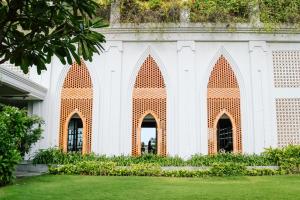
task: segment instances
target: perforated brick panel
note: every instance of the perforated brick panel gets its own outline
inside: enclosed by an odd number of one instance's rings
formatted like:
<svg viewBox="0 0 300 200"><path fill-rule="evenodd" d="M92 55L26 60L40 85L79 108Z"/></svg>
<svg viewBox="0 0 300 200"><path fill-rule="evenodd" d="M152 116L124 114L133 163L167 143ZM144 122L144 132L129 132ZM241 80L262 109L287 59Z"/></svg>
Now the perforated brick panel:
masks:
<svg viewBox="0 0 300 200"><path fill-rule="evenodd" d="M165 85L163 77L155 60L149 55L143 64L137 76L133 91L133 104L132 139L132 155L140 155L140 144L141 124L145 115L149 113L153 114L157 117L156 122L158 126L158 134L157 138L158 150L158 154L162 155L166 155L166 98L167 98Z"/></svg>
<svg viewBox="0 0 300 200"><path fill-rule="evenodd" d="M61 106L60 121L60 125L59 146L65 151L67 151L67 147L68 125L69 121L73 114L78 113L82 119L83 123L83 153L89 153L91 150L92 119L93 94L91 78L88 70L85 64L83 62L80 66L76 63L71 66L65 80L61 92Z"/></svg>
<svg viewBox="0 0 300 200"><path fill-rule="evenodd" d="M300 86L300 51L273 51L273 59L274 77L274 81L275 87L280 88L299 88Z"/></svg>
<svg viewBox="0 0 300 200"><path fill-rule="evenodd" d="M300 98L277 98L276 101L277 123L278 145L279 147L283 147L289 145L289 144L296 145L300 145Z"/></svg>
<svg viewBox="0 0 300 200"><path fill-rule="evenodd" d="M208 103L207 107L208 111L208 127L209 131L208 150L209 154L217 153L217 124L219 119L222 115L224 113L231 117L231 121L233 128L233 151L236 153L242 152L241 131L240 101L240 93L238 83L234 73L230 65L226 59L222 55L215 65L211 73L208 85Z"/></svg>

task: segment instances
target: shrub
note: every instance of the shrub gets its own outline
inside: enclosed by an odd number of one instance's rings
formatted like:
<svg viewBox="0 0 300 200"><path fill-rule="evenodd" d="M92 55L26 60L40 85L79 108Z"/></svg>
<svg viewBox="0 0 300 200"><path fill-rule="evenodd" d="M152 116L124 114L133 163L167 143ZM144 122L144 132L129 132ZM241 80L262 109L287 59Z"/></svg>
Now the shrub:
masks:
<svg viewBox="0 0 300 200"><path fill-rule="evenodd" d="M53 166L49 168L49 173L52 174L84 175L103 176L153 176L176 177L197 177L220 176L242 176L246 175L251 176L256 176L275 175L284 174L284 172L278 170L270 169L247 169L244 165L233 163L224 163L214 164L210 169L204 170L187 170L183 169L177 170L164 170L157 164L133 164L130 166L117 167L115 162L110 162L88 161L85 161L74 164L67 164L59 166Z"/></svg>
<svg viewBox="0 0 300 200"><path fill-rule="evenodd" d="M265 156L270 160L275 163L279 166L281 170L285 171L287 173L299 173L300 171L300 145L296 146L292 145L290 145L284 148L270 148L265 150L264 155Z"/></svg>
<svg viewBox="0 0 300 200"><path fill-rule="evenodd" d="M245 171L245 175L250 176L264 176L277 175L281 175L286 174L283 171L271 169L250 169L252 170L247 170Z"/></svg>
<svg viewBox="0 0 300 200"><path fill-rule="evenodd" d="M274 165L274 163L267 159L265 156L261 155L257 155L253 154L254 155L241 154L223 153L219 153L221 154L209 155L193 155L187 162L188 165L193 166L211 166L215 163L220 163L231 162L244 164L248 166L265 166Z"/></svg>
<svg viewBox="0 0 300 200"><path fill-rule="evenodd" d="M105 156L98 156L94 154L84 154L73 152L65 153L55 148L51 148L43 150L39 150L35 155L33 159L33 164L71 164L83 161L103 161L101 162L110 161L115 162L119 166L129 166L133 164L146 163L156 163L162 166L182 166L186 164L181 158L177 157L166 157L157 155L149 154L145 154L139 157L125 156L124 155L120 156L107 157Z"/></svg>
<svg viewBox="0 0 300 200"><path fill-rule="evenodd" d="M110 162L87 161L86 161L82 161L84 162L79 162L75 164L67 164L59 166L50 166L49 169L49 173L54 174L59 174L78 175L84 175L105 176L112 175L116 167L116 163Z"/></svg>
<svg viewBox="0 0 300 200"><path fill-rule="evenodd" d="M96 16L101 18L102 20L103 18L104 23L107 23L108 25L110 18L110 14L111 4L111 0L94 0L99 4L99 8L97 8L96 12Z"/></svg>
<svg viewBox="0 0 300 200"><path fill-rule="evenodd" d="M234 23L239 22L247 22L249 21L250 11L249 7L250 9L251 2L254 0L195 0L190 3L191 14L190 12L191 21L194 22L225 22L229 23L234 22Z"/></svg>
<svg viewBox="0 0 300 200"><path fill-rule="evenodd" d="M145 164L132 164L130 168L130 174L134 176L160 176L162 171L160 165L156 164L152 164L149 163Z"/></svg>
<svg viewBox="0 0 300 200"><path fill-rule="evenodd" d="M262 22L267 23L277 24L280 23L286 23L299 24L300 20L300 1L298 0L261 0L259 1L260 13L260 18Z"/></svg>
<svg viewBox="0 0 300 200"><path fill-rule="evenodd" d="M61 151L54 148L40 151L38 152L33 160L34 164L74 164L85 161L110 162L116 163L116 166L120 167L117 171L113 171L117 174L132 175L132 171L128 172L128 168L141 166L145 167L150 166L192 166L196 167L205 166L212 166L212 172L214 176L241 175L251 173L250 175L256 175L272 173L266 169L256 169L245 171L243 171L245 166L273 166L275 165L280 167L279 171L284 174L287 173L299 173L300 163L300 146L287 146L289 147L274 149L267 149L262 155L248 155L227 153L212 155L193 155L190 159L185 161L178 157L166 157L150 154L146 154L139 157L123 156L114 156L112 157L100 156L93 154L69 153L64 153ZM172 173L168 175L168 172L164 172L167 177L172 175L177 176ZM178 173L187 173L183 170L175 172ZM200 175L189 175L190 176L202 176Z"/></svg>
<svg viewBox="0 0 300 200"><path fill-rule="evenodd" d="M13 181L15 177L14 176L15 168L21 158L20 153L15 149L8 149L4 152L1 152L0 159L0 186L7 184Z"/></svg>
<svg viewBox="0 0 300 200"><path fill-rule="evenodd" d="M122 22L131 23L136 23L159 22L178 22L180 18L180 12L181 0L151 0L147 1L141 0L122 0L121 3L121 20Z"/></svg>
<svg viewBox="0 0 300 200"><path fill-rule="evenodd" d="M210 174L213 176L241 176L246 174L246 166L243 164L234 163L230 162L232 163L217 163L213 164L212 168L210 170Z"/></svg>
<svg viewBox="0 0 300 200"><path fill-rule="evenodd" d="M41 136L42 130L40 126L42 122L38 117L28 116L25 110L21 110L17 108L8 106L4 106L0 108L0 185L4 185L9 183L14 180L14 175L15 167L18 163L22 156L30 150L31 145L35 143Z"/></svg>
<svg viewBox="0 0 300 200"><path fill-rule="evenodd" d="M65 153L61 150L56 148L51 148L47 149L41 149L34 155L33 160L33 164L72 164L83 161L106 161L105 156L97 156L93 153L89 154L83 154L79 152L71 152Z"/></svg>

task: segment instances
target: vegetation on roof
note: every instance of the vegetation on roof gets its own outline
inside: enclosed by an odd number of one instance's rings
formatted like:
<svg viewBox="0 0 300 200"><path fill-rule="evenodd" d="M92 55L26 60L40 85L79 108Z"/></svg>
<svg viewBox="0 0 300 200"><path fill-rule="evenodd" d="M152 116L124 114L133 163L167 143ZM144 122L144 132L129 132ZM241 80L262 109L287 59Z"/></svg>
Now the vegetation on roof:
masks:
<svg viewBox="0 0 300 200"><path fill-rule="evenodd" d="M276 27L281 24L296 25L300 24L300 0L120 0L120 19L121 23L176 23L180 22L180 14L183 9L190 12L189 19L191 23L228 23L232 24L237 23L250 23L251 16L255 15L259 21L268 26ZM94 0L100 3L102 11L99 10L99 14L105 15L108 20L110 5L113 0ZM258 8L257 12L254 8Z"/></svg>
<svg viewBox="0 0 300 200"><path fill-rule="evenodd" d="M190 22L210 22L214 23L219 22L225 22L229 23L230 22L248 22L251 14L251 10L252 0L194 0L189 2L190 16Z"/></svg>
<svg viewBox="0 0 300 200"><path fill-rule="evenodd" d="M179 22L180 16L180 10L182 7L182 0L122 0L120 6L121 18L121 22L141 23L158 22Z"/></svg>

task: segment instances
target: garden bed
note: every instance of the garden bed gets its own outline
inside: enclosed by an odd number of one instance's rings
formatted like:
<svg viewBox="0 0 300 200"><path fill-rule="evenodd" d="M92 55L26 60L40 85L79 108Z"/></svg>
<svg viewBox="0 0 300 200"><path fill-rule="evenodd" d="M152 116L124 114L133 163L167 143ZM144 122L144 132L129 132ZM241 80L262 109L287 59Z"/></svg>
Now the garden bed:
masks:
<svg viewBox="0 0 300 200"><path fill-rule="evenodd" d="M300 146L288 146L284 148L272 149L267 149L260 155L249 155L225 153L213 155L194 155L190 159L185 160L179 157L166 157L148 154L139 157L123 156L112 156L114 157L101 156L93 154L65 153L57 149L53 149L42 150L36 154L33 160L33 164L50 164L49 172L52 174L64 174L87 175L112 176L151 176L186 177L221 176L256 176L269 175L296 174L300 172Z"/></svg>

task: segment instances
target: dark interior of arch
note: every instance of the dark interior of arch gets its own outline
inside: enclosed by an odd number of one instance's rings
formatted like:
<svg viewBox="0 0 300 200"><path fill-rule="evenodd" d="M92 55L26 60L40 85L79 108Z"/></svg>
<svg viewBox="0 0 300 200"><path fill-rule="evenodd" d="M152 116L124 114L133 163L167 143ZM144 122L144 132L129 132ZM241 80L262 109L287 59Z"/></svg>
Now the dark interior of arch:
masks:
<svg viewBox="0 0 300 200"><path fill-rule="evenodd" d="M233 139L232 134L233 136L232 124L230 119L225 113L219 120L217 126L217 148L218 152L232 152L233 150Z"/></svg>
<svg viewBox="0 0 300 200"><path fill-rule="evenodd" d="M70 120L68 126L68 136L67 151L70 152L82 152L83 138L83 123L81 119L78 114L74 114Z"/></svg>

